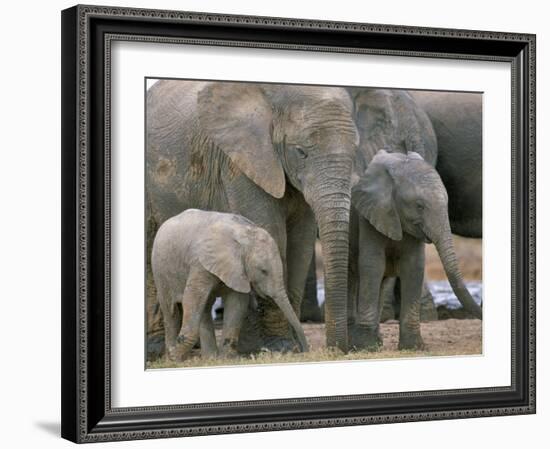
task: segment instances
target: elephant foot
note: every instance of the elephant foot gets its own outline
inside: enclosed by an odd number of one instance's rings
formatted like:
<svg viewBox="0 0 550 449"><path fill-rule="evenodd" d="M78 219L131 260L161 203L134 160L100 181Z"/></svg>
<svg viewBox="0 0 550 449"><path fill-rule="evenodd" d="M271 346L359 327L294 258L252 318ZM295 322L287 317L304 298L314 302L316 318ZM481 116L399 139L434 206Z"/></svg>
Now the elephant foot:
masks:
<svg viewBox="0 0 550 449"><path fill-rule="evenodd" d="M155 335L153 336L149 336L147 342L147 360L152 361L156 360L162 357L165 353L165 342L164 335Z"/></svg>
<svg viewBox="0 0 550 449"><path fill-rule="evenodd" d="M167 345L166 350L166 356L169 361L176 362L182 362L188 358L194 348L197 341L196 338L189 338L184 335L178 335L176 339L175 344L171 345Z"/></svg>
<svg viewBox="0 0 550 449"><path fill-rule="evenodd" d="M213 352L208 351L208 352L201 351L201 358L207 360L217 359L219 355L217 351L211 351Z"/></svg>
<svg viewBox="0 0 550 449"><path fill-rule="evenodd" d="M242 325L239 335L237 350L241 355L250 355L259 353L262 349L262 344L263 340L260 322L257 309L250 307L248 313Z"/></svg>
<svg viewBox="0 0 550 449"><path fill-rule="evenodd" d="M221 354L222 358L228 358L230 359L239 357L239 353L237 349L238 348L238 344L237 340L232 340L226 339L223 343L221 350Z"/></svg>
<svg viewBox="0 0 550 449"><path fill-rule="evenodd" d="M262 348L263 351L274 352L286 353L291 352L297 352L298 346L295 340L288 337L282 336L269 336L264 338L264 342Z"/></svg>
<svg viewBox="0 0 550 449"><path fill-rule="evenodd" d="M425 349L424 343L420 333L412 333L410 334L400 334L399 342L398 347L399 350L421 350Z"/></svg>
<svg viewBox="0 0 550 449"><path fill-rule="evenodd" d="M383 341L378 328L374 329L359 325L353 325L348 328L349 344L351 350L354 351L364 350L371 351L379 351L383 345Z"/></svg>
<svg viewBox="0 0 550 449"><path fill-rule="evenodd" d="M166 347L165 356L168 362L179 362L180 360L180 356L179 352L175 346L168 346Z"/></svg>

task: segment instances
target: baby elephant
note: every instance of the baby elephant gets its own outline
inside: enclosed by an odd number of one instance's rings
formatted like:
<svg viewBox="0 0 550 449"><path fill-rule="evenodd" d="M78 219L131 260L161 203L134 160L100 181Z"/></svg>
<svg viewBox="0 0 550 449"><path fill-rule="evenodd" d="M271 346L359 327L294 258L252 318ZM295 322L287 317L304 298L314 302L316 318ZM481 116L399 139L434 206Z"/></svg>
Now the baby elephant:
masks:
<svg viewBox="0 0 550 449"><path fill-rule="evenodd" d="M268 232L239 215L189 209L163 223L156 235L153 245L151 262L153 274L158 293L158 299L164 320L167 355L172 360L183 360L200 338L202 355L217 355L217 348L211 313L212 303L218 295L224 298L223 356L235 352L241 326L248 310L251 288L259 296L272 300L279 306L294 329L302 351L307 351L308 347L303 330L286 294L281 257L275 242ZM183 315L180 328L177 302L182 303Z"/></svg>
<svg viewBox="0 0 550 449"><path fill-rule="evenodd" d="M481 309L473 299L464 285L459 269L449 225L446 190L436 170L417 153L389 153L381 149L372 160L352 191L352 204L359 215L358 223L359 233L359 252L358 259L359 291L357 303L358 323L350 332L352 346L359 348L375 348L383 343L379 334L380 292L384 277L398 276L401 282L401 301L399 349L418 349L424 347L420 332L420 301L424 276L425 260L425 243L434 243L437 249L453 291L466 310L481 318Z"/></svg>

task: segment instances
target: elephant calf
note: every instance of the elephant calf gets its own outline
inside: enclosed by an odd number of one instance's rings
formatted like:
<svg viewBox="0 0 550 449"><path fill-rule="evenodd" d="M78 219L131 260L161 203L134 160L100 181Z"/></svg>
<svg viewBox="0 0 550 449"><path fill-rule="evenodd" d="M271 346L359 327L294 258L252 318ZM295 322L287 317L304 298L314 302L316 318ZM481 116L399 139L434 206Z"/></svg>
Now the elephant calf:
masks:
<svg viewBox="0 0 550 449"><path fill-rule="evenodd" d="M390 153L380 149L352 191L352 205L359 215L359 251L358 258L359 288L357 304L358 322L350 332L352 345L356 348L376 348L382 344L379 333L380 293L384 277L399 276L401 283L401 303L399 349L418 349L423 347L420 331L420 301L424 276L425 258L425 243L435 243L451 286L463 307L477 317L481 319L481 309L473 299L464 285L453 246L448 214L446 190L436 170L417 153Z"/></svg>
<svg viewBox="0 0 550 449"><path fill-rule="evenodd" d="M276 243L268 232L239 215L190 209L169 219L159 228L153 244L151 260L153 274L158 293L158 300L164 321L167 356L173 360L183 360L200 338L202 355L217 355L217 347L210 309L216 296L224 297L223 355L228 355L235 352L240 329L247 312L251 290L261 297L273 300L282 311L295 331L302 351L307 351L308 347L303 330L286 294L284 283L282 262ZM183 315L180 328L177 303L182 303Z"/></svg>

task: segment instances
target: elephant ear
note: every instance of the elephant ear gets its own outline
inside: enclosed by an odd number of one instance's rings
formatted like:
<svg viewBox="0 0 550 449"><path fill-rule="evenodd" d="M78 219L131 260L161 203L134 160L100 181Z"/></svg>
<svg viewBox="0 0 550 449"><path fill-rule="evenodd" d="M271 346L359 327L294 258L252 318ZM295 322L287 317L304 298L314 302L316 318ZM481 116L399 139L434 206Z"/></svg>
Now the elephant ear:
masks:
<svg viewBox="0 0 550 449"><path fill-rule="evenodd" d="M352 203L358 212L363 216L380 232L391 239L398 241L402 239L402 230L399 215L396 209L395 202L393 198L394 182L386 164L392 156L381 150L370 163L369 166L357 184L352 188Z"/></svg>
<svg viewBox="0 0 550 449"><path fill-rule="evenodd" d="M233 235L228 235L227 230L221 227L214 224L208 236L198 241L198 258L201 265L208 271L220 279L225 285L231 289L241 293L249 293L251 289L250 283L246 275L243 259L242 249L240 244Z"/></svg>
<svg viewBox="0 0 550 449"><path fill-rule="evenodd" d="M381 131L385 130L395 113L392 101L392 93L384 89L375 89L355 88L351 93L354 103L355 115L357 124L364 132L373 131Z"/></svg>
<svg viewBox="0 0 550 449"><path fill-rule="evenodd" d="M209 83L198 93L198 107L200 124L208 136L230 159L246 176L275 198L281 198L285 191L285 176L282 165L273 146L271 134L272 124L272 109L267 99L259 86L242 83Z"/></svg>

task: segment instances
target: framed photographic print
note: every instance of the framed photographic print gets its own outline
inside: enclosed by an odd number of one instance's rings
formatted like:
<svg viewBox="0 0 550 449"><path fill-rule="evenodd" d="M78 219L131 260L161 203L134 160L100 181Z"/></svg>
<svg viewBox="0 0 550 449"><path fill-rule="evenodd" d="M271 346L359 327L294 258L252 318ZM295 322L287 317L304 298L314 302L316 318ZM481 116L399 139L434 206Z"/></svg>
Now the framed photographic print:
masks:
<svg viewBox="0 0 550 449"><path fill-rule="evenodd" d="M62 12L62 257L62 436L77 443L535 413L535 35L91 6L76 6Z"/></svg>

